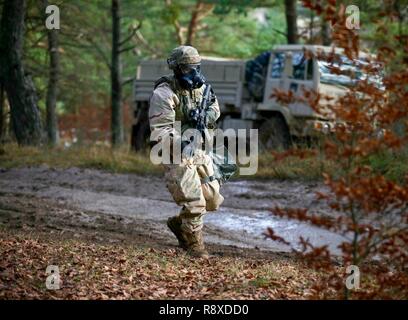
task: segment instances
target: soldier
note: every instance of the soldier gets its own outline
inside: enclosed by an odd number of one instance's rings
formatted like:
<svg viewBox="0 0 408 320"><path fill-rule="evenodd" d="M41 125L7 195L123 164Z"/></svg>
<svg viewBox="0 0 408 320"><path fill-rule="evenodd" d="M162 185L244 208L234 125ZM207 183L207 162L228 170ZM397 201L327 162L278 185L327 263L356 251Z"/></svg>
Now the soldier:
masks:
<svg viewBox="0 0 408 320"><path fill-rule="evenodd" d="M182 207L179 215L169 218L166 224L177 238L180 247L186 250L190 256L208 258L209 256L204 245L202 231L204 214L208 211L215 211L224 200L219 192L220 184L214 177L214 170L211 158L201 150L196 150L193 157L186 157L184 153L180 164L164 164L167 187L176 203ZM205 79L200 70L201 60L197 50L190 46L179 46L172 51L170 56L167 60L169 68L173 71L173 75L165 76L157 80L150 100L149 119L152 140L159 140L166 136L181 144L182 151L191 141L184 141L182 135L185 130L195 127L196 123L195 112L201 102L206 85ZM212 90L208 106L205 121L207 128L213 128L220 114L219 106L215 95ZM181 122L181 132L177 132L175 125L176 120Z"/></svg>

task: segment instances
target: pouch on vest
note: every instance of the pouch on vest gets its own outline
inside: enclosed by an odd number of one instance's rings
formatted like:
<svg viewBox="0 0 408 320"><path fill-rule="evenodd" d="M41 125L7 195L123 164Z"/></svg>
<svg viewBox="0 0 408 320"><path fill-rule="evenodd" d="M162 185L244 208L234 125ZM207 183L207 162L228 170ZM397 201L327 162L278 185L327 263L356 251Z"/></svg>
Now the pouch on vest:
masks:
<svg viewBox="0 0 408 320"><path fill-rule="evenodd" d="M238 168L236 164L235 160L224 145L220 146L222 147L215 148L209 154L213 161L214 175L216 179L220 181L220 183L224 184L226 182L237 172Z"/></svg>

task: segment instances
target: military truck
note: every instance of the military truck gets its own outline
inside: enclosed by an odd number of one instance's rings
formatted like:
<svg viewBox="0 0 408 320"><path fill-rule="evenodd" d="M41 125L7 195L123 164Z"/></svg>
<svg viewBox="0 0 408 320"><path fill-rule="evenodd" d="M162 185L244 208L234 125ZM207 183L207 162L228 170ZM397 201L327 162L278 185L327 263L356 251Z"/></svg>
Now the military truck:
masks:
<svg viewBox="0 0 408 320"><path fill-rule="evenodd" d="M203 73L213 87L221 108L221 116L218 122L218 127L224 129L248 129L255 128L259 129L259 141L260 149L284 149L289 147L293 139L314 137L324 132L328 132L333 129L333 122L320 116L307 104L298 102L287 105L281 105L272 95L274 89L291 91L296 95L302 95L305 89L312 89L335 97L344 94L348 85L352 84L352 79L346 75L335 75L331 73L328 63L310 55L306 52L331 52L332 48L328 47L309 45L280 45L252 60L239 60L207 57L203 57L202 66ZM134 84L134 121L132 129L132 145L136 150L144 147L148 141L149 134L148 115L148 101L153 89L154 81L170 72L164 59L144 61L138 66L136 78ZM337 50L336 54L340 56L343 63L341 68L353 68L352 64Z"/></svg>

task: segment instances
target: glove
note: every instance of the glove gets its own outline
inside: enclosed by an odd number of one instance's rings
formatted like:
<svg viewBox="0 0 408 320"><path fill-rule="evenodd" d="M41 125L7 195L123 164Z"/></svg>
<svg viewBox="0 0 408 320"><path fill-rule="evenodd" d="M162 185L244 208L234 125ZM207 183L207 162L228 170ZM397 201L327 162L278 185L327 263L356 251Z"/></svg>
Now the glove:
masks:
<svg viewBox="0 0 408 320"><path fill-rule="evenodd" d="M199 113L198 109L191 109L189 113L189 120L192 126L196 127L198 126L199 118ZM211 120L211 119L206 113L204 120L204 124L206 128L214 128L214 126L215 122Z"/></svg>
<svg viewBox="0 0 408 320"><path fill-rule="evenodd" d="M216 118L217 120L214 110L210 109L208 109L208 111L206 113L205 124L207 128L211 129L215 129L216 127Z"/></svg>
<svg viewBox="0 0 408 320"><path fill-rule="evenodd" d="M189 120L192 126L196 127L199 121L199 117L200 117L198 109L191 109L189 112Z"/></svg>

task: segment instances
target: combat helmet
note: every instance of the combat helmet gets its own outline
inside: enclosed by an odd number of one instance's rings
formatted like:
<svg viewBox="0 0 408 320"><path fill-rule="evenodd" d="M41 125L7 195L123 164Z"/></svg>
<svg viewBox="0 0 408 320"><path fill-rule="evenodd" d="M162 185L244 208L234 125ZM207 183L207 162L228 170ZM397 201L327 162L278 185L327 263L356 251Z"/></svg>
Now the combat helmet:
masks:
<svg viewBox="0 0 408 320"><path fill-rule="evenodd" d="M201 58L196 48L195 48L191 46L183 46L185 45L177 47L173 49L168 59L167 60L168 65L171 70L174 70L177 66L182 65L189 65L200 64L201 62Z"/></svg>

